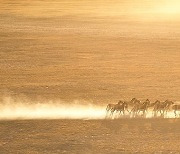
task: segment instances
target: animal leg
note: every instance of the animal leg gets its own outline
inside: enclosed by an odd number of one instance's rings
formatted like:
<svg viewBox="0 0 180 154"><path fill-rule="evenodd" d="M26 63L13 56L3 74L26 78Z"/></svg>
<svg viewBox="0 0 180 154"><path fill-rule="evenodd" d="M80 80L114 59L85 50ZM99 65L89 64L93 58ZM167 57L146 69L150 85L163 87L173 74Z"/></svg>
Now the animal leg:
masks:
<svg viewBox="0 0 180 154"><path fill-rule="evenodd" d="M175 118L177 116L176 111L177 110L174 110Z"/></svg>

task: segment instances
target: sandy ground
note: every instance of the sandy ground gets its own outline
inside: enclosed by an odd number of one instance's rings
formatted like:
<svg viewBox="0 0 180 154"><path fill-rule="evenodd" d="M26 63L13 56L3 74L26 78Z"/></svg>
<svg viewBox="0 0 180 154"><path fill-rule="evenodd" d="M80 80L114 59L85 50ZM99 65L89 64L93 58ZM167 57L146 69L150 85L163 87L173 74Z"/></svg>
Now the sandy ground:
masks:
<svg viewBox="0 0 180 154"><path fill-rule="evenodd" d="M152 1L142 0L136 1L128 0L124 1L120 0L115 1L109 0L97 0L92 2L92 0L57 0L53 1L47 0L35 0L31 1L13 0L0 0L0 107L7 103L13 110L8 111L8 115L15 114L13 106L20 102L20 104L48 103L59 100L71 105L74 101L91 103L98 105L105 105L109 103L117 103L119 99L125 100L129 100L135 97L142 100L149 98L152 102L158 99L162 101L169 99L173 101L180 101L180 32L179 1L167 2L166 0L158 1ZM4 154L15 153L83 153L100 153L143 152L147 153L154 152L177 152L180 150L179 141L180 137L179 132L180 121L176 119L121 119L112 121L98 120L90 121L76 120L52 120L0 121L0 153ZM12 101L3 101L7 97L12 98ZM47 115L46 107L42 115ZM23 110L25 114L32 114L26 110Z"/></svg>
<svg viewBox="0 0 180 154"><path fill-rule="evenodd" d="M0 0L0 95L11 95L14 97L25 97L36 100L41 98L46 100L61 99L69 101L76 100L86 100L98 104L116 102L120 99L130 100L134 97L140 99L163 100L170 99L174 101L179 101L180 86L180 56L179 52L180 48L180 20L178 15L170 14L161 11L166 8L166 0L160 2L143 0L139 1L113 1L109 0L105 1L98 0L92 3L91 1L68 0L54 1L47 0L41 1L36 0L32 1L27 1L17 0L13 2L9 1ZM177 2L172 4L169 1L168 8L172 5L178 6Z"/></svg>
<svg viewBox="0 0 180 154"><path fill-rule="evenodd" d="M75 153L79 154L90 153L158 153L180 153L180 145L179 141L180 137L180 120L178 119L119 119L117 120L46 120L4 121L0 121L0 153L6 154L13 153L43 153Z"/></svg>

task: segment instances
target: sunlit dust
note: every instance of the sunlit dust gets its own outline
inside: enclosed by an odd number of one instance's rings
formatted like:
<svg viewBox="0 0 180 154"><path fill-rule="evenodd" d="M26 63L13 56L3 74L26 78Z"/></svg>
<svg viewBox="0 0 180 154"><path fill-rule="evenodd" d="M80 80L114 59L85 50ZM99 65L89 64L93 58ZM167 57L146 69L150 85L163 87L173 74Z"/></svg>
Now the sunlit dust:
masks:
<svg viewBox="0 0 180 154"><path fill-rule="evenodd" d="M125 113L124 115L114 112L114 114L113 115L109 114L106 113L106 106L100 106L89 104L90 105L72 104L67 105L57 104L47 104L49 103L41 104L40 103L34 104L27 104L18 103L11 105L9 104L1 105L0 119L3 120L27 119L108 119L127 118L156 118L160 117L165 118L175 118L174 113L171 111L166 114L162 117L160 114L155 117L153 115L153 114L152 110L148 110L148 111L145 116L141 116L143 115L141 113L134 117L130 113L126 112Z"/></svg>
<svg viewBox="0 0 180 154"><path fill-rule="evenodd" d="M175 15L180 13L180 1L175 0L173 1L165 1L164 3L160 4L159 5L156 9L156 11L164 14L170 14Z"/></svg>
<svg viewBox="0 0 180 154"><path fill-rule="evenodd" d="M70 105L50 104L35 104L29 105L17 104L15 105L5 105L1 107L0 119L101 119L105 117L105 112L104 108L90 105L84 106L86 105Z"/></svg>

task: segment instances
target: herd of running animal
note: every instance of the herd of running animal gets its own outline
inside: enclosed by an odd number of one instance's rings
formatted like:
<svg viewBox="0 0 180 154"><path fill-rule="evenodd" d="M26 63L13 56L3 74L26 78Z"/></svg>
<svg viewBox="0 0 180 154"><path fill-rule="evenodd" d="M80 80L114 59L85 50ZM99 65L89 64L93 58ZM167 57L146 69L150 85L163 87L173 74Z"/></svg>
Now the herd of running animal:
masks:
<svg viewBox="0 0 180 154"><path fill-rule="evenodd" d="M138 116L136 115L141 115L146 116L148 109L151 109L152 111L153 116L157 117L159 113L162 116L164 116L168 111L173 110L176 117L177 115L177 111L180 111L180 105L176 104L174 104L174 102L167 100L163 102L161 102L158 100L153 103L150 102L148 98L146 101L142 102L135 98L134 98L130 101L121 101L121 100L116 104L108 104L106 108L106 116L112 118L114 114L119 116L119 115L123 114L124 115L126 111L133 117Z"/></svg>

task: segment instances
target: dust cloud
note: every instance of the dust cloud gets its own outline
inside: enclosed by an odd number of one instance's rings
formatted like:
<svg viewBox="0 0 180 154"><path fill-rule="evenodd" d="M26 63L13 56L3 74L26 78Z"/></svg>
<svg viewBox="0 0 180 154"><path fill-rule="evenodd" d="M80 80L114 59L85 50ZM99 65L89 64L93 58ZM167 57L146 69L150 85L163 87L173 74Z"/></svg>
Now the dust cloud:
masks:
<svg viewBox="0 0 180 154"><path fill-rule="evenodd" d="M2 100L2 101L0 105L0 120L6 120L27 119L101 119L105 118L105 107L93 105L89 103L87 104L82 103L79 101L75 101L69 104L65 104L65 103L61 101L53 102L52 101L46 102L23 102L19 100L15 102L11 97L7 97Z"/></svg>
<svg viewBox="0 0 180 154"><path fill-rule="evenodd" d="M70 102L65 102L61 100L57 101L38 101L34 102L23 99L14 100L14 99L10 97L6 97L1 100L0 105L0 120L12 120L23 119L21 120L28 119L86 119L84 120L93 119L107 119L128 118L175 118L175 116L173 110L169 111L163 115L159 115L155 117L153 112L153 108L149 109L145 116L144 116L140 113L134 117L132 113L126 111L124 115L114 112L112 116L110 112L106 113L106 105L103 105L99 106L92 103L83 101L77 100ZM180 115L179 111L177 111L178 117L180 117ZM179 104L179 102L175 102L175 104ZM131 111L131 108L129 108L129 111Z"/></svg>

